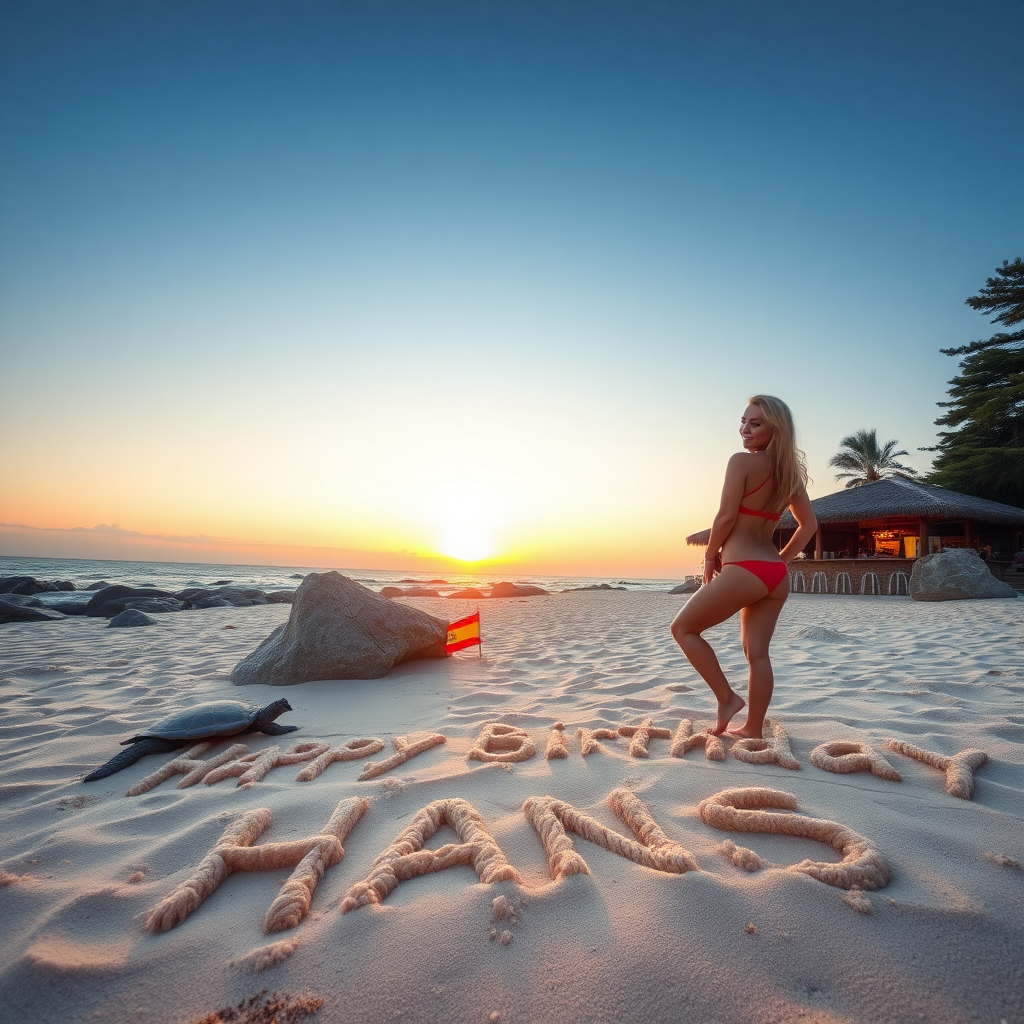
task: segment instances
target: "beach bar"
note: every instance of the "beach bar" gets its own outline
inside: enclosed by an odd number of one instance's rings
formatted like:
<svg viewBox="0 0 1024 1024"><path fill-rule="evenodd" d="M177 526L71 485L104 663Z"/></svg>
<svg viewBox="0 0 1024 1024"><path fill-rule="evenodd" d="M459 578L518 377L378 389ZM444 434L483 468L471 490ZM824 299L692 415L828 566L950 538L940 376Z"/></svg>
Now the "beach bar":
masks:
<svg viewBox="0 0 1024 1024"><path fill-rule="evenodd" d="M820 527L800 558L791 564L791 586L795 592L805 589L833 593L907 593L907 582L916 558L954 548L974 548L986 560L993 574L1024 591L1024 509L971 496L904 478L894 477L835 492L810 502ZM774 539L780 550L796 530L796 522L787 510L780 521ZM688 545L706 546L711 529L686 537Z"/></svg>

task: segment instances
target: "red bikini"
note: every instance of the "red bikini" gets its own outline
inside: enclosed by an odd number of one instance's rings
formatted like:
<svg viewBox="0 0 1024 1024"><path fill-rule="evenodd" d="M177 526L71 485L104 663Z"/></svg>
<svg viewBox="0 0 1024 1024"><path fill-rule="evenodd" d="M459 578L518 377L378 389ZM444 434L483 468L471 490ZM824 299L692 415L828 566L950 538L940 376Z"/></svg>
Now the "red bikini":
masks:
<svg viewBox="0 0 1024 1024"><path fill-rule="evenodd" d="M759 579L767 588L769 592L773 591L789 573L786 562L770 560L745 560L741 561L722 563L726 565L736 565L745 569ZM750 515L777 522L781 519L782 512L759 511L747 508L740 504L738 508L738 514ZM770 476L759 486L741 496L745 499L769 482Z"/></svg>
<svg viewBox="0 0 1024 1024"><path fill-rule="evenodd" d="M772 520L778 522L781 518L782 512L775 512L754 510L747 508L740 504L737 511L741 514L750 515ZM744 499L754 493L766 484L771 478L769 477L759 485L751 491L746 493L742 496ZM729 563L732 564L740 564L738 563Z"/></svg>

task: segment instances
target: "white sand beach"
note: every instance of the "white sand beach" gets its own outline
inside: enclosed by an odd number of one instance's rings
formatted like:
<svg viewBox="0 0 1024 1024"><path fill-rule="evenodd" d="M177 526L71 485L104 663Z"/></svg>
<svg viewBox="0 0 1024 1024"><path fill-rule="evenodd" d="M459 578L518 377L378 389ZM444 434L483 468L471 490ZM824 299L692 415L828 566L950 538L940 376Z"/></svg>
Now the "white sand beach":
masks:
<svg viewBox="0 0 1024 1024"><path fill-rule="evenodd" d="M629 738L605 739L583 758L576 730L652 724L674 736L685 718L697 734L714 720L713 698L676 648L667 627L684 598L628 592L586 592L480 602L484 651L402 665L384 679L238 688L228 680L232 667L289 615L286 605L167 614L149 628L113 630L94 618L0 626L0 1002L6 1022L129 1021L186 1024L266 990L324 1001L311 1021L589 1024L639 1021L1016 1024L1024 1014L1024 600L923 603L903 598L800 595L788 601L772 647L777 683L771 711L800 767L708 759L701 746L672 757L672 739L651 735L647 757L631 756ZM246 789L233 777L180 789L176 775L137 797L125 793L177 755L154 755L99 783L80 782L137 731L189 702L226 698L266 703L283 695L294 707L279 720L302 728L282 738L249 734L212 746L206 759L241 741L253 752L319 740L335 749L359 737L384 740L381 753L331 764L312 781L295 780L304 764L280 765ZM318 835L339 805L356 797L369 802L343 842L344 858L326 869L299 925L267 935L263 920L293 868L232 873L178 925L162 933L146 929L150 913L193 874L228 828L260 807L273 816L255 847ZM485 883L465 864L403 880L379 902L340 912L340 903L422 808L448 799L473 807L516 879ZM724 790L765 787L795 796L796 815L845 825L882 862L892 879L880 889L850 890L790 868L803 862L837 865L842 855L825 843L798 835L723 831L701 820L697 805ZM541 840L522 810L529 798L551 796L630 840L635 836L607 801L620 790L620 806L644 807L664 834L661 850L678 868L648 867L569 832L590 873L553 879ZM969 800L948 794L945 772L884 746L890 738L948 757L972 748L986 753ZM865 772L839 774L812 765L811 751L829 741L867 744L903 776L898 782ZM466 756L489 722L524 729L537 753L519 762L485 763ZM386 773L360 782L363 766L393 753L393 739L434 733L446 739ZM731 680L745 676L736 620L711 635ZM409 604L448 620L466 613L467 602L407 598ZM544 756L555 722L564 723L567 757ZM463 841L444 824L424 848Z"/></svg>

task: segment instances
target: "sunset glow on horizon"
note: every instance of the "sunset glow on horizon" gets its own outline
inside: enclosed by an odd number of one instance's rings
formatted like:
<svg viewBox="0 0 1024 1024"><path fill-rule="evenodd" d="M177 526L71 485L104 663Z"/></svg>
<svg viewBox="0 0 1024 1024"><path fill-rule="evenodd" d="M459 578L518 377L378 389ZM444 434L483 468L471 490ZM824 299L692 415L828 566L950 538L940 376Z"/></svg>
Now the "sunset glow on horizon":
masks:
<svg viewBox="0 0 1024 1024"><path fill-rule="evenodd" d="M933 3L662 5L330 3L243 5L211 0L137 6L100 0L61 11L17 0L0 10L0 204L0 554L364 568L674 578L695 571L700 555L684 538L710 525L747 396L774 393L792 405L817 497L840 488L828 463L841 437L863 427L897 440L923 472L955 362L938 351L991 333L985 320L963 304L1000 262L1018 255L1024 211L1001 182L1024 148L1016 123L1024 94L1017 51L1024 9L1008 0L992 0L999 36L970 9Z"/></svg>

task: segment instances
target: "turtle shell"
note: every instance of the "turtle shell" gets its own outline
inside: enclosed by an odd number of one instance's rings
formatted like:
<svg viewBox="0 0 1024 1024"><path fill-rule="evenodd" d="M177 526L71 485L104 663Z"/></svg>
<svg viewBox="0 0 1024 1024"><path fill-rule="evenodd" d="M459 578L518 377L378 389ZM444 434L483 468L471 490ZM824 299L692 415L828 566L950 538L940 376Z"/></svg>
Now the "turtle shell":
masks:
<svg viewBox="0 0 1024 1024"><path fill-rule="evenodd" d="M218 736L229 736L243 731L252 726L261 710L258 706L236 700L220 700L202 703L177 712L163 719L124 743L130 743L146 738L154 738L176 740L187 740Z"/></svg>

